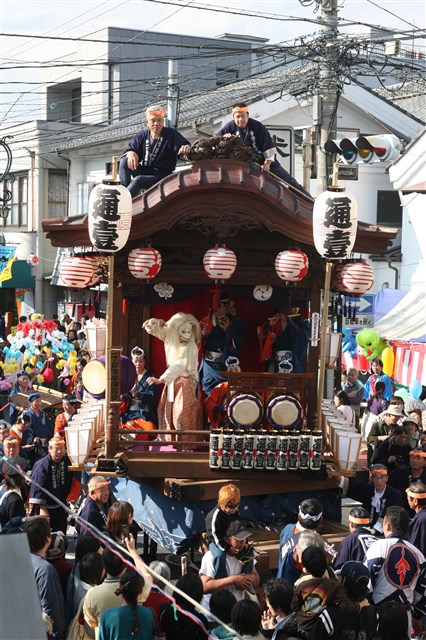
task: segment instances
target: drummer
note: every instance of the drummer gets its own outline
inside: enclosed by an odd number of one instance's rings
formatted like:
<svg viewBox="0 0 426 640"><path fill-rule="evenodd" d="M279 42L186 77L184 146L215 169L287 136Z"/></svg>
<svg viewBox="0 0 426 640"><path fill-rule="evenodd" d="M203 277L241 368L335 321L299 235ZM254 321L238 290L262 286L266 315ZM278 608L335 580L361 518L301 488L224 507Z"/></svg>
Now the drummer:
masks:
<svg viewBox="0 0 426 640"><path fill-rule="evenodd" d="M226 412L226 401L229 385L227 380L216 385L212 390L210 394L205 401L204 406L211 428L215 428L220 425ZM225 362L227 372L241 372L240 364L238 358L234 356L229 356Z"/></svg>
<svg viewBox="0 0 426 640"><path fill-rule="evenodd" d="M272 372L303 373L302 361L307 351L309 335L308 321L302 319L300 315L300 310L298 307L290 308L290 313L277 312L263 324L258 327L258 335L260 347L260 360L267 362L267 371ZM278 367L280 362L282 363L281 368Z"/></svg>
<svg viewBox="0 0 426 640"><path fill-rule="evenodd" d="M129 394L129 405L122 417L122 422L132 421L138 418L152 423L156 426L158 425L157 410L158 399L157 388L154 384L148 384L147 379L153 375L147 368L146 365L145 351L141 348L137 346L132 349L131 353L132 361L135 367L137 376L135 384Z"/></svg>
<svg viewBox="0 0 426 640"><path fill-rule="evenodd" d="M238 358L244 337L244 331L242 321L236 314L235 304L224 291L220 296L217 306L208 316L200 321L202 341L203 356L200 368L200 376L203 392L208 397L214 387L226 379L219 373L225 370L227 356L234 356Z"/></svg>

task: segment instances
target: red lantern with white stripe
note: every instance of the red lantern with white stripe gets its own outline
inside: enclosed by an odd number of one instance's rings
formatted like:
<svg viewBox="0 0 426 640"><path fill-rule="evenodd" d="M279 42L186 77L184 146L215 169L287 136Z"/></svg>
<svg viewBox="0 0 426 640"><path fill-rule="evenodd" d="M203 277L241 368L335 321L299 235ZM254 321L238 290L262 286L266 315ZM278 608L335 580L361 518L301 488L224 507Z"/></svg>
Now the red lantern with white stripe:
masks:
<svg viewBox="0 0 426 640"><path fill-rule="evenodd" d="M61 263L59 269L59 285L74 288L86 288L91 286L99 280L99 277L96 273L97 262L95 258L84 256L72 256L64 259Z"/></svg>
<svg viewBox="0 0 426 640"><path fill-rule="evenodd" d="M289 282L297 282L303 279L306 275L308 271L309 265L308 257L302 251L290 250L280 251L276 257L275 264L275 268L278 275L282 280Z"/></svg>
<svg viewBox="0 0 426 640"><path fill-rule="evenodd" d="M227 280L232 277L236 269L237 263L237 259L235 253L230 249L225 246L216 246L206 252L203 259L204 271L208 277L214 280Z"/></svg>
<svg viewBox="0 0 426 640"><path fill-rule="evenodd" d="M162 264L162 258L159 251L151 247L145 247L143 248L136 248L130 251L128 258L128 266L131 273L135 278L140 279L149 280L155 277L160 271Z"/></svg>
<svg viewBox="0 0 426 640"><path fill-rule="evenodd" d="M333 281L333 288L340 292L354 295L361 296L371 289L374 283L374 270L367 262L361 261L348 262L338 265L334 268Z"/></svg>

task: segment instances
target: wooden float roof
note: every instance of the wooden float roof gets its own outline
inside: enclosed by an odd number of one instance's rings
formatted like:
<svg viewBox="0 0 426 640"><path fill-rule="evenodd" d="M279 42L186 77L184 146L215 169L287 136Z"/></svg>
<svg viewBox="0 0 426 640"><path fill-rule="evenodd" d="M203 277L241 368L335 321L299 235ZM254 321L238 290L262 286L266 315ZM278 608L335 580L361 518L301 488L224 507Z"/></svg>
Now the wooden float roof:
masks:
<svg viewBox="0 0 426 640"><path fill-rule="evenodd" d="M144 193L133 201L133 218L129 241L133 244L142 238L150 237L162 231L184 230L187 222L189 232L198 232L209 236L208 229L215 229L216 240L223 241L235 234L240 225L241 230L277 232L298 244L314 247L312 217L313 204L303 200L273 178L243 162L232 160L203 160L172 174ZM42 220L42 229L55 247L81 246L90 246L86 215L61 218ZM397 229L361 223L358 227L354 253L384 254L397 234ZM258 235L259 245L268 244L268 233Z"/></svg>

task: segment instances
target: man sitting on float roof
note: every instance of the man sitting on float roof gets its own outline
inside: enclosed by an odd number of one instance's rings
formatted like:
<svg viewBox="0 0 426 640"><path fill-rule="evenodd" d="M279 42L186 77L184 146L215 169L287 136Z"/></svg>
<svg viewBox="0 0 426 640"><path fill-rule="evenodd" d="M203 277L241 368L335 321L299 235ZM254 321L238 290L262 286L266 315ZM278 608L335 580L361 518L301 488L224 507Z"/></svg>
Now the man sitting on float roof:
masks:
<svg viewBox="0 0 426 640"><path fill-rule="evenodd" d="M147 108L146 115L147 128L136 134L131 140L120 161L119 170L119 176L122 184L127 187L133 198L142 190L146 190L174 171L178 156L184 156L189 153L191 147L189 141L173 128L164 126L164 109L157 106Z"/></svg>
<svg viewBox="0 0 426 640"><path fill-rule="evenodd" d="M260 122L249 117L249 112L247 104L241 102L235 104L232 108L232 114L233 120L228 122L218 131L217 135L222 136L228 136L235 135L240 137L242 143L253 148L259 155L262 166L262 171L268 173L270 170L275 177L282 180L295 189L295 193L303 198L313 202L312 197L307 190L294 179L279 163L276 159L277 150L274 141L265 126Z"/></svg>

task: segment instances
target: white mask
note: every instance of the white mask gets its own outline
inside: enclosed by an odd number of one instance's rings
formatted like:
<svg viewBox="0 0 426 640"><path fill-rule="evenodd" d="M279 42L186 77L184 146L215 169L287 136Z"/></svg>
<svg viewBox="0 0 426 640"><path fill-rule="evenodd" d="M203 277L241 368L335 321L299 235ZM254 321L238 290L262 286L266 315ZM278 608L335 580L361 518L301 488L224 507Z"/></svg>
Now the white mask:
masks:
<svg viewBox="0 0 426 640"><path fill-rule="evenodd" d="M192 327L190 323L186 322L180 327L179 332L179 336L182 341L187 342L191 339L192 331Z"/></svg>

